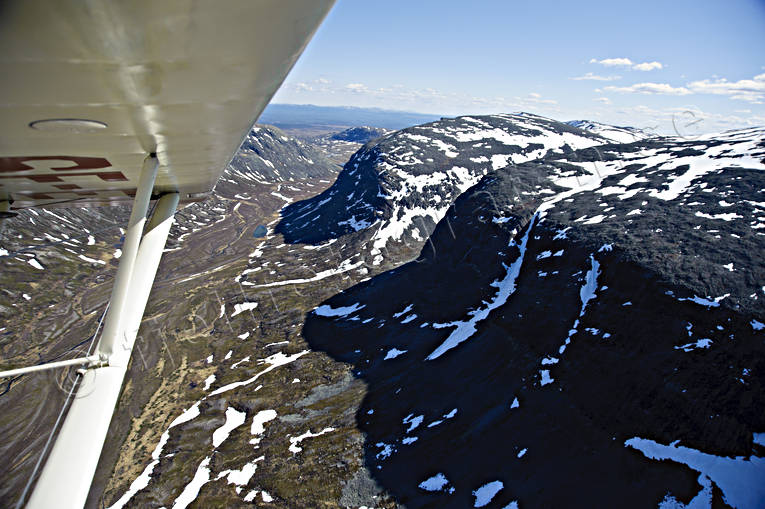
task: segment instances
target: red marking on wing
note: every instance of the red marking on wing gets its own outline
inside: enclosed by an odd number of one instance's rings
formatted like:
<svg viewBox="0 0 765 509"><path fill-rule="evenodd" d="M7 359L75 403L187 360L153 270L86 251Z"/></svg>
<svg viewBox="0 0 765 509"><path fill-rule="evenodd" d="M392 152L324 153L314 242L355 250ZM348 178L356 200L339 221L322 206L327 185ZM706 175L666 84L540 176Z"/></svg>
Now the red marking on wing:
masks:
<svg viewBox="0 0 765 509"><path fill-rule="evenodd" d="M60 177L83 176L96 176L105 181L128 181L129 179L120 171L110 171L106 172L82 173L64 173L35 175L0 175L0 179L11 179L26 178L38 183L57 182L64 182Z"/></svg>
<svg viewBox="0 0 765 509"><path fill-rule="evenodd" d="M35 168L27 163L33 161L60 160L72 161L77 166L57 167L52 167L51 170L58 171L87 170L106 168L111 167L111 163L107 159L99 157L58 156L57 156L23 156L19 157L4 157L0 158L0 173L12 173L32 170Z"/></svg>

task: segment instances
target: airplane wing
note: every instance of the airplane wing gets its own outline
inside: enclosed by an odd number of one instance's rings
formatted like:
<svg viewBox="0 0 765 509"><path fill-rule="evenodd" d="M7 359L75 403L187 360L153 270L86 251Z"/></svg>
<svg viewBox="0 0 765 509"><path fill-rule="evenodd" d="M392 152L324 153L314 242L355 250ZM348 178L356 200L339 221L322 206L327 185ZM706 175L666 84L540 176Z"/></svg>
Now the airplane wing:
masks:
<svg viewBox="0 0 765 509"><path fill-rule="evenodd" d="M133 203L101 337L92 356L2 372L1 377L78 364L77 394L69 393L70 406L38 479L34 471L19 501L19 508L36 478L36 484L27 508L83 507L121 388L152 284L178 203L203 199L212 189L260 113L273 96L335 0L57 0L7 0L0 5L0 219L26 207L103 205ZM150 200L157 200L150 219L146 218Z"/></svg>
<svg viewBox="0 0 765 509"><path fill-rule="evenodd" d="M209 193L260 113L276 91L331 6L334 0L235 0L194 2L186 0L140 0L127 2L18 0L3 2L0 14L0 169L0 201L9 201L11 210L33 206L78 206L129 203L135 195L138 177L146 154L156 153L159 163L154 192L180 192L180 203L199 200Z"/></svg>

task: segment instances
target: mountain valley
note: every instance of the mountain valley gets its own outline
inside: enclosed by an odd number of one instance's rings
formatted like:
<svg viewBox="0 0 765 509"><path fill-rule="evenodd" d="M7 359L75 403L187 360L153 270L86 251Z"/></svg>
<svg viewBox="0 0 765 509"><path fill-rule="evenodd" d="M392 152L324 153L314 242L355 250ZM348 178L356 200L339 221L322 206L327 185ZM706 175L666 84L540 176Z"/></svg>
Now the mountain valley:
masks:
<svg viewBox="0 0 765 509"><path fill-rule="evenodd" d="M89 500L89 507L551 507L596 505L630 507L760 507L765 497L765 386L765 129L746 129L688 139L583 121L564 123L526 113L451 118L394 131L366 128L298 139L269 126L255 126L209 199L179 210L147 309L129 373ZM127 208L29 210L1 224L0 350L4 369L82 354L91 341L108 300ZM11 506L18 499L60 409L71 376L28 375L4 384L0 400L8 466L0 492L0 505Z"/></svg>

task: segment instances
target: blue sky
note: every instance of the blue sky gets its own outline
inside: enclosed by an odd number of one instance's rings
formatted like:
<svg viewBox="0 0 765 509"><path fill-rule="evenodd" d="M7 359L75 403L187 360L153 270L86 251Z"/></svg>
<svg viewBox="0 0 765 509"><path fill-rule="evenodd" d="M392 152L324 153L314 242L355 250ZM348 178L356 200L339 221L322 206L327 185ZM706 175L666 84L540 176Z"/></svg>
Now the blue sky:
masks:
<svg viewBox="0 0 765 509"><path fill-rule="evenodd" d="M563 120L584 118L671 133L676 125L680 130L711 131L765 124L765 0L691 1L487 1L461 2L420 0L374 2L366 0L339 0L273 101L283 103L375 107L449 115L528 111Z"/></svg>

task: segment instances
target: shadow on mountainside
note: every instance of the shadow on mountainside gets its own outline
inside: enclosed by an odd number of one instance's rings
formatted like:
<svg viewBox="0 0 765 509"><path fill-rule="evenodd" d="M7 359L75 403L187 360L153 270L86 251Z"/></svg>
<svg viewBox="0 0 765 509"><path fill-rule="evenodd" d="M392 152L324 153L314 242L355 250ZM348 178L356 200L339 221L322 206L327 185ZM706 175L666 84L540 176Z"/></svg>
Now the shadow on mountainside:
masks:
<svg viewBox="0 0 765 509"><path fill-rule="evenodd" d="M489 507L503 507L517 500L521 507L603 506L608 507L656 507L668 493L686 504L700 491L699 474L679 463L650 460L624 442L636 436L668 444L678 439L682 445L720 456L762 456L765 450L752 442L752 431L765 430L765 392L758 374L765 370L765 349L761 335L748 324L751 317L725 306L705 307L675 297L688 292L677 282L667 281L620 249L601 249L602 242L575 235L560 235L564 225L548 220L540 223L531 206L499 224L490 220L491 205L481 193L466 193L449 212L450 227L441 222L432 236L433 248L425 248L417 260L363 282L330 299L307 316L303 334L311 348L353 366L354 375L365 382L369 390L356 416L359 429L365 433L365 463L375 482L406 507L470 507L477 502L475 491L498 480L503 485ZM448 338L465 340L449 350L437 349ZM714 503L723 506L721 491L714 486ZM699 347L701 337L712 340L713 348Z"/></svg>

